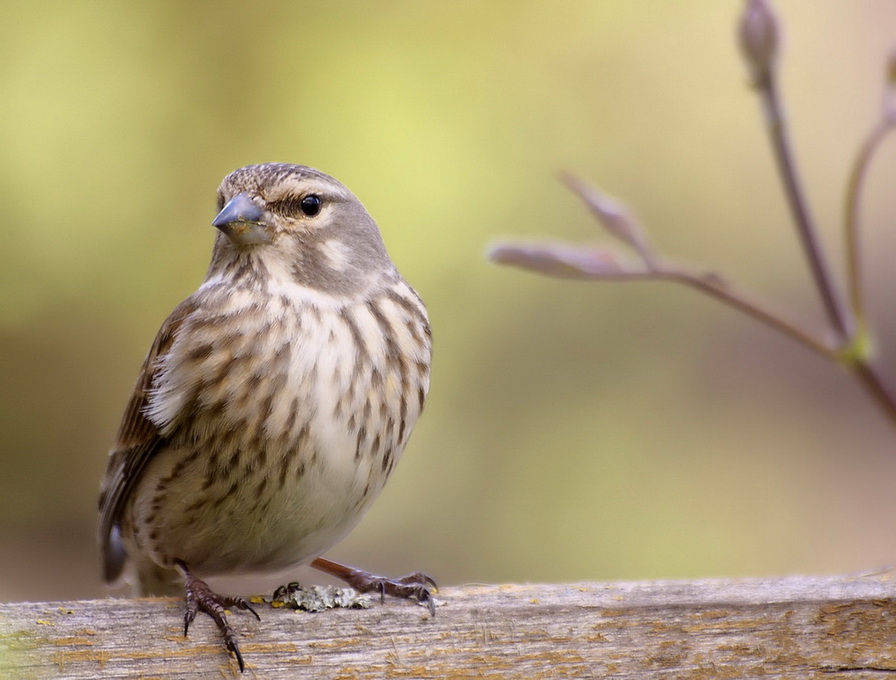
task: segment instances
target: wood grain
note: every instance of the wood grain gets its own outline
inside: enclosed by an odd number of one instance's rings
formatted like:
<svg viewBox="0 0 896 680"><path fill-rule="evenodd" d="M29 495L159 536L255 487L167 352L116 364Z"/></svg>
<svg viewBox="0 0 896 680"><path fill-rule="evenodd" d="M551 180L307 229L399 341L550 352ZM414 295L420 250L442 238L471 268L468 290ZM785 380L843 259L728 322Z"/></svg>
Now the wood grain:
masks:
<svg viewBox="0 0 896 680"><path fill-rule="evenodd" d="M896 676L896 588L890 571L855 576L691 581L468 586L442 589L434 619L424 608L409 602L390 601L365 609L334 609L316 614L260 606L261 623L246 615L234 612L230 619L241 636L241 648L247 663L246 678L620 678L848 678L858 680ZM182 636L182 603L175 599L109 600L0 604L0 678L172 678L239 677L235 661L225 652L218 633L206 616L197 618L188 638Z"/></svg>

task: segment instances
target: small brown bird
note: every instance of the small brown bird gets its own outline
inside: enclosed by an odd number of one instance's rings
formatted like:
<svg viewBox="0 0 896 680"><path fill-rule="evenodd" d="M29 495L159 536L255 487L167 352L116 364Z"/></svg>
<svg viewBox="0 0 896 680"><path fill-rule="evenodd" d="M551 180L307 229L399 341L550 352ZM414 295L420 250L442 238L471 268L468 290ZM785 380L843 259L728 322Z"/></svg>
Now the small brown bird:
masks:
<svg viewBox="0 0 896 680"><path fill-rule="evenodd" d="M425 307L391 262L376 224L356 197L334 178L308 167L284 163L246 166L225 177L218 191L217 237L205 282L165 320L144 362L110 456L101 491L99 533L106 582L120 578L128 561L132 562L142 595L186 594L185 635L198 610L209 614L221 629L227 648L245 668L235 634L224 616L225 606L253 611L244 599L217 595L200 577L272 570L304 563L343 579L358 590L418 599L434 613L430 578L420 572L396 579L381 578L319 557L353 528L380 492L401 455L429 389L431 334Z"/></svg>

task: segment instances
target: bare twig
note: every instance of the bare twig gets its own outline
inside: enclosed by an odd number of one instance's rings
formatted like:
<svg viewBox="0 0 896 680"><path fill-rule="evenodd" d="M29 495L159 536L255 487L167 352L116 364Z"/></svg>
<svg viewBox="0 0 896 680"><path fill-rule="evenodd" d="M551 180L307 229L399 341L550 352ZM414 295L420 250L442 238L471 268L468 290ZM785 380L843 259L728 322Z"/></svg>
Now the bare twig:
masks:
<svg viewBox="0 0 896 680"><path fill-rule="evenodd" d="M492 262L511 265L541 274L582 280L609 281L672 281L686 285L714 298L776 330L829 359L838 360L840 349L791 321L787 320L779 313L771 311L753 296L714 273L701 272L690 266L657 259L645 266L624 262L607 249L590 249L557 243L528 244L512 243L497 243L488 250L487 256Z"/></svg>
<svg viewBox="0 0 896 680"><path fill-rule="evenodd" d="M846 193L844 222L846 255L850 305L854 311L859 327L859 332L865 333L866 317L862 276L861 271L860 230L860 205L861 193L871 161L886 137L896 126L896 54L893 54L888 65L888 76L884 96L882 115L861 146L850 175Z"/></svg>
<svg viewBox="0 0 896 680"><path fill-rule="evenodd" d="M796 168L783 115L783 108L776 82L772 79L767 89L762 90L772 144L795 224L817 288L821 296L828 318L841 339L849 339L855 330L855 324L852 314L844 303L843 297L830 270L817 229L809 210Z"/></svg>
<svg viewBox="0 0 896 680"><path fill-rule="evenodd" d="M851 337L856 327L851 312L844 303L842 294L832 274L800 180L792 150L783 103L778 85L777 57L779 38L778 22L766 0L748 0L741 22L740 30L741 46L753 76L753 85L762 99L766 123L774 154L794 221L817 288L821 296L828 318L841 340Z"/></svg>
<svg viewBox="0 0 896 680"><path fill-rule="evenodd" d="M664 280L685 284L757 320L849 370L895 425L896 397L888 387L878 366L873 361L864 310L859 249L859 206L868 166L888 133L896 127L896 55L891 61L883 116L860 149L848 184L845 219L849 304L831 270L796 167L777 81L777 63L780 29L767 0L748 0L739 26L740 42L755 86L762 99L771 144L799 238L833 333L812 333L718 275L702 272L693 266L674 263L654 250L647 232L624 204L608 197L580 178L564 174L561 179L577 194L611 236L634 250L640 261L632 261L606 248L575 246L553 242L537 244L499 243L488 252L491 260L548 275L579 279L609 281Z"/></svg>

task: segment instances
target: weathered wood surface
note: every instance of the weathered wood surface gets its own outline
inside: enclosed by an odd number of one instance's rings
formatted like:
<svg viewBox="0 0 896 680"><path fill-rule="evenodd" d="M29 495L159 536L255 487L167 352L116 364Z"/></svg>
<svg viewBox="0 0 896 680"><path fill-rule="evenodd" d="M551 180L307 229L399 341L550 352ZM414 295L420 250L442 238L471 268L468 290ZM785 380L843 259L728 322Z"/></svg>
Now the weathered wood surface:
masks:
<svg viewBox="0 0 896 680"><path fill-rule="evenodd" d="M241 637L241 648L247 664L245 678L617 678L847 678L855 680L896 676L896 585L890 572L854 576L702 581L469 586L441 590L435 619L414 603L390 601L365 610L335 609L318 614L260 607L261 621L236 612L230 618ZM174 599L126 600L109 599L94 601L0 604L0 678L195 678L240 676L235 662L224 650L220 636L207 617L198 617L187 639L182 636L182 604Z"/></svg>

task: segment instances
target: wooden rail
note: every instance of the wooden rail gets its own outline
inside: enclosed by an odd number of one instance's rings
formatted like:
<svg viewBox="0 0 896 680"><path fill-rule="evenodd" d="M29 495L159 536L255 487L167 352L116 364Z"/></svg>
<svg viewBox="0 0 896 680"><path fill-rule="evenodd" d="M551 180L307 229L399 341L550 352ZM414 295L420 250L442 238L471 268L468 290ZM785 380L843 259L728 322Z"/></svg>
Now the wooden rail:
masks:
<svg viewBox="0 0 896 680"><path fill-rule="evenodd" d="M412 602L375 601L370 609L332 609L319 614L260 606L261 622L236 611L229 617L239 634L247 666L244 678L598 678L633 679L654 678L847 678L854 680L896 677L896 584L890 571L856 576L727 580L470 586L445 588L439 593L436 617ZM0 604L0 678L215 678L240 676L236 663L225 651L219 634L207 617L199 616L186 639L182 636L182 603L176 599L109 600Z"/></svg>

